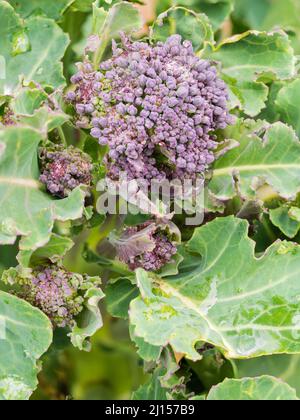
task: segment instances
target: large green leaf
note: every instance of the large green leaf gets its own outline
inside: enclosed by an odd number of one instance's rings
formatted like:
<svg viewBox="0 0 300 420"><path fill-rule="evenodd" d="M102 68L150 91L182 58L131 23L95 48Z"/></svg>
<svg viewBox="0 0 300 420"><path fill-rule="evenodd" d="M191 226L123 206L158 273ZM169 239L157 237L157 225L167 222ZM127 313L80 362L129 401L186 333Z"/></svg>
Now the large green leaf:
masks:
<svg viewBox="0 0 300 420"><path fill-rule="evenodd" d="M279 378L290 385L290 386L296 390L298 397L300 396L300 379L299 375L300 363L300 355L274 355L246 360L239 360L234 362L237 369L237 374L239 378L248 377L254 377L264 375L271 375Z"/></svg>
<svg viewBox="0 0 300 420"><path fill-rule="evenodd" d="M229 358L250 358L269 354L296 353L300 351L300 311L298 299L300 291L299 279L300 267L300 246L293 243L279 241L273 244L261 258L255 258L254 253L255 243L247 237L248 222L232 217L218 219L196 230L194 235L188 245L189 252L199 255L199 265L193 264L189 271L186 265L183 272L176 277L163 279L142 270L137 270L137 280L142 295L131 303L130 320L135 329L135 334L152 345L163 346L170 344L176 352L185 354L190 359L196 360L201 357L195 349L195 344L199 341L208 342L223 350Z"/></svg>
<svg viewBox="0 0 300 420"><path fill-rule="evenodd" d="M22 300L8 294L0 291L0 400L18 400L28 399L37 385L37 379L36 377L38 372L37 361L46 351L52 342L52 327L50 322L47 317L38 310Z"/></svg>
<svg viewBox="0 0 300 420"><path fill-rule="evenodd" d="M243 196L247 198L255 197L257 189L265 183L269 184L281 197L294 200L300 188L299 182L300 176L300 144L299 140L292 129L280 122L270 126L265 130L261 126L261 130L257 131L257 127L251 128L252 123L246 122L239 126L239 131L233 130L234 139L240 143L239 147L233 149L217 160L213 171L213 175L209 187L216 196L221 199L227 199L231 198L235 195L237 190ZM260 137L265 133L263 139Z"/></svg>
<svg viewBox="0 0 300 420"><path fill-rule="evenodd" d="M33 14L42 14L48 17L56 20L60 18L65 11L75 0L9 0L9 2L22 17L26 18Z"/></svg>
<svg viewBox="0 0 300 420"><path fill-rule="evenodd" d="M0 1L0 54L5 58L6 64L6 78L0 81L0 95L12 95L22 76L26 81L34 81L44 86L49 86L56 88L65 83L62 70L62 64L60 61L64 54L69 42L69 38L54 21L43 17L33 17L23 22L8 3L4 1Z"/></svg>
<svg viewBox="0 0 300 420"><path fill-rule="evenodd" d="M23 128L10 128L0 132L0 163L0 244L13 244L18 236L22 236L19 247L20 251L32 251L44 245L49 241L55 219L63 221L79 219L82 215L84 206L85 193L78 188L73 191L68 198L61 200L54 200L50 194L45 193L39 183L38 148L41 138L39 133L31 129Z"/></svg>
<svg viewBox="0 0 300 420"><path fill-rule="evenodd" d="M221 62L223 73L240 81L256 81L264 76L270 78L275 77L281 79L288 79L295 75L295 58L288 37L285 33L280 31L272 33L249 31L226 40L211 52L211 58Z"/></svg>
<svg viewBox="0 0 300 420"><path fill-rule="evenodd" d="M255 378L233 379L227 379L222 383L213 388L208 395L207 400L211 401L218 400L225 400L238 401L240 400L255 401L264 400L262 401L287 400L298 400L295 390L288 385L274 377L266 376Z"/></svg>
<svg viewBox="0 0 300 420"><path fill-rule="evenodd" d="M226 40L216 47L207 48L204 56L221 63L223 76L231 91L232 99L232 106L237 106L250 116L256 116L262 109L267 99L268 88L263 82L276 79L283 80L293 77L296 73L294 53L287 35L283 32L278 31L273 33L260 32L254 31L249 31L240 35L236 35Z"/></svg>

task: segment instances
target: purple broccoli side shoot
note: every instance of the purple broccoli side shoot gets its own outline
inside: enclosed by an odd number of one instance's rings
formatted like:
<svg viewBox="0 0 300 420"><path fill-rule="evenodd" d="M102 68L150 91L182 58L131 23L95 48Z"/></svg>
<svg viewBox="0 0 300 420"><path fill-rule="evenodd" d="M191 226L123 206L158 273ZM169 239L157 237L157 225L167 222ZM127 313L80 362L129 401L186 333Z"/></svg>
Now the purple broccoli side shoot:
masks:
<svg viewBox="0 0 300 420"><path fill-rule="evenodd" d="M60 146L56 146L50 149L43 148L40 153L40 159L41 173L40 180L46 187L49 192L53 195L63 198L67 197L71 192L73 190L80 185L90 186L92 181L92 172L93 166L90 157L84 153L82 151L71 146L67 150Z"/></svg>

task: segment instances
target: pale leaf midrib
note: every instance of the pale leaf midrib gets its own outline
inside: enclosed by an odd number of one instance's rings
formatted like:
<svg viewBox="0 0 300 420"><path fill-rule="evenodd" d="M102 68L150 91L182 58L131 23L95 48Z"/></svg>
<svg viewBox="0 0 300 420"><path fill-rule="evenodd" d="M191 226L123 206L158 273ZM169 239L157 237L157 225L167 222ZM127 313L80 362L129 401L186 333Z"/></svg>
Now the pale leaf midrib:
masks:
<svg viewBox="0 0 300 420"><path fill-rule="evenodd" d="M20 178L12 177L8 177L0 176L0 184L4 184L29 188L39 189L41 185L40 184L39 182L33 179Z"/></svg>
<svg viewBox="0 0 300 420"><path fill-rule="evenodd" d="M20 322L22 321L18 321L15 319L7 317L9 316L4 315L0 315L0 319L6 323L8 323L22 327L28 328L32 328L32 324L28 323ZM43 325L40 326L34 325L34 329L36 330L40 330L44 331L45 330L45 326Z"/></svg>
<svg viewBox="0 0 300 420"><path fill-rule="evenodd" d="M229 167L216 169L213 170L213 175L214 177L226 175L231 175L234 171L241 172L252 172L257 170L261 170L280 169L286 169L295 168L300 170L300 163L296 164L270 164L242 165L238 165L233 167Z"/></svg>

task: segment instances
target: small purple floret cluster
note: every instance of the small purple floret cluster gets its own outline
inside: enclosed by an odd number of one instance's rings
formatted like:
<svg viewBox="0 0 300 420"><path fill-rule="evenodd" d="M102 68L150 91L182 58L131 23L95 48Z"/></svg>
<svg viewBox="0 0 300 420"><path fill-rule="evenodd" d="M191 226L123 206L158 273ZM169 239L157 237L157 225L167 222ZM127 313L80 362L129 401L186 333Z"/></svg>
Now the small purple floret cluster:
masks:
<svg viewBox="0 0 300 420"><path fill-rule="evenodd" d="M129 241L131 236L135 236L136 238L139 232L141 235L141 241L146 240L150 243L152 243L152 247L147 251L133 257L130 255L130 251L127 255L122 253L119 257L121 261L128 265L130 269L134 271L138 268L142 268L147 271L157 271L170 262L177 252L177 248L171 241L170 234L157 225L156 227L152 222L148 222L125 230L124 235ZM143 238L146 234L147 238Z"/></svg>
<svg viewBox="0 0 300 420"><path fill-rule="evenodd" d="M92 171L93 167L91 158L80 150L70 146L67 150L60 146L56 146L49 149L43 148L40 153L40 159L41 173L40 180L47 188L50 193L61 198L67 197L70 193L73 190L80 185L90 186L92 179Z"/></svg>
<svg viewBox="0 0 300 420"><path fill-rule="evenodd" d="M12 126L16 124L16 122L14 118L15 117L13 112L11 111L9 107L6 107L5 109L2 118L0 115L0 123L4 125L5 126Z"/></svg>
<svg viewBox="0 0 300 420"><path fill-rule="evenodd" d="M79 295L79 291L81 284L80 278L74 274L69 272L64 269L54 266L44 267L34 270L32 276L27 280L21 291L18 295L33 305L37 307L47 315L52 322L54 327L58 327L63 328L68 326L72 327L74 318L83 310L83 306L84 299Z"/></svg>
<svg viewBox="0 0 300 420"><path fill-rule="evenodd" d="M198 58L194 53L191 42L182 40L179 35L173 35L165 43L159 42L154 46L143 42L132 42L123 36L121 49L114 45L112 58L101 64L99 71L95 71L89 62L79 65L80 71L71 80L76 86L76 91L68 93L68 100L73 102L79 115L78 126L91 128L91 134L104 146L109 145L107 160L109 176L116 181L125 171L129 179L141 178L149 181L153 179L193 179L204 172L214 160L215 138L213 131L224 128L233 121L227 109L228 93L225 83L218 78L217 71L208 61Z"/></svg>

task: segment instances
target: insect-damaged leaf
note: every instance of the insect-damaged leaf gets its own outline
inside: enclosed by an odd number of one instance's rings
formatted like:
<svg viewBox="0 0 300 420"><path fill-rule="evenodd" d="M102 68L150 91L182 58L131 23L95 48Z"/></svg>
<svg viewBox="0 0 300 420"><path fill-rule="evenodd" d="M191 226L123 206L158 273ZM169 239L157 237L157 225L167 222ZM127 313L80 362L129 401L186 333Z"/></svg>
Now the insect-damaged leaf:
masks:
<svg viewBox="0 0 300 420"><path fill-rule="evenodd" d="M300 264L300 248L297 244L279 241L272 245L260 259L254 256L254 242L248 238L248 222L231 217L216 220L196 230L194 235L188 245L189 252L199 255L199 264L192 266L190 270L185 266L184 272L176 276L163 279L142 270L137 271L137 280L142 295L131 303L130 320L135 329L135 335L141 337L151 345L164 346L170 343L174 350L194 360L201 358L200 354L195 350L195 344L200 341L208 342L220 348L231 358L247 358L276 353L295 353L300 351L300 310L299 306L300 286L299 282Z"/></svg>
<svg viewBox="0 0 300 420"><path fill-rule="evenodd" d="M61 200L55 200L51 195L46 193L39 182L38 147L41 140L40 134L32 129L22 128L10 128L0 132L0 149L2 153L0 157L0 195L1 199L0 212L0 244L13 244L18 236L22 236L19 246L21 251L32 251L44 245L49 241L55 220L74 220L81 217L83 211L85 194L80 188L75 189L68 198Z"/></svg>

